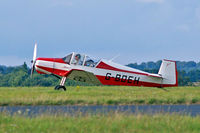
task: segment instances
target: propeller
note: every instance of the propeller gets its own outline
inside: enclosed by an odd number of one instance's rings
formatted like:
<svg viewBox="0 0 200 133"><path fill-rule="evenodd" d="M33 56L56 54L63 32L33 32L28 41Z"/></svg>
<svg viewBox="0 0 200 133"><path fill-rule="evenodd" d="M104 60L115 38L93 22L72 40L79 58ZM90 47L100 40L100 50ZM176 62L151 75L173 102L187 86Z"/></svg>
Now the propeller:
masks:
<svg viewBox="0 0 200 133"><path fill-rule="evenodd" d="M33 56L33 60L31 61L32 65L31 72L31 78L35 69L35 65L37 56L37 43L35 43Z"/></svg>

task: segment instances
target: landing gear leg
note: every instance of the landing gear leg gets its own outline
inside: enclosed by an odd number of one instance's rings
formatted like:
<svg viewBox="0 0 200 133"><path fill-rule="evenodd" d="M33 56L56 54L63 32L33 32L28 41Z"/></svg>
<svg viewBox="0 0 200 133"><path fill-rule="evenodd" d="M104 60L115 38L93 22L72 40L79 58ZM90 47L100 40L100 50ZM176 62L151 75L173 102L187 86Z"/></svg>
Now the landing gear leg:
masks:
<svg viewBox="0 0 200 133"><path fill-rule="evenodd" d="M62 90L66 91L66 87L64 86L66 79L66 77L62 77L60 84L61 85L58 85L53 89L57 90L59 90L64 89Z"/></svg>

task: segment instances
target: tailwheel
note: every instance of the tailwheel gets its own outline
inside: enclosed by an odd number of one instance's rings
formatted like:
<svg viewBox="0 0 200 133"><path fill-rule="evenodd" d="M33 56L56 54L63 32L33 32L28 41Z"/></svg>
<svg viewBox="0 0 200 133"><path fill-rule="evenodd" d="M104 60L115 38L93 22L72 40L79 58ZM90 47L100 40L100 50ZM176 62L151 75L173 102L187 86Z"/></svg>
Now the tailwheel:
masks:
<svg viewBox="0 0 200 133"><path fill-rule="evenodd" d="M66 87L61 85L58 85L53 89L58 90L62 90L62 88L65 92L66 91Z"/></svg>

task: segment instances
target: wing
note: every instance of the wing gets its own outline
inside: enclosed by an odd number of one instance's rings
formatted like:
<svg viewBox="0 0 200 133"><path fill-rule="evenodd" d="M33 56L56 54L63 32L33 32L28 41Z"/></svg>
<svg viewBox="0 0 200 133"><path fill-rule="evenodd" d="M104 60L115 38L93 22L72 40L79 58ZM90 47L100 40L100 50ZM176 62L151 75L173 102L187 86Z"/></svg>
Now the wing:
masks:
<svg viewBox="0 0 200 133"><path fill-rule="evenodd" d="M71 71L67 76L67 78L73 80L83 82L94 85L102 85L102 84L93 73L88 72L80 70L71 70Z"/></svg>

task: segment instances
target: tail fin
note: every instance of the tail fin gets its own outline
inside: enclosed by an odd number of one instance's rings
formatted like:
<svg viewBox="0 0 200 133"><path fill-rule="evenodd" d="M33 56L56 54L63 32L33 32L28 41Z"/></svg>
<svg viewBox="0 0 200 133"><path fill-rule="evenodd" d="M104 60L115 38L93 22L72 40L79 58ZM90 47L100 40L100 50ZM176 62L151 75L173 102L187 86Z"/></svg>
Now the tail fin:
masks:
<svg viewBox="0 0 200 133"><path fill-rule="evenodd" d="M176 63L175 61L167 60L163 60L158 74L162 76L163 79L162 84L163 86L161 87L165 87L178 86L178 75Z"/></svg>

